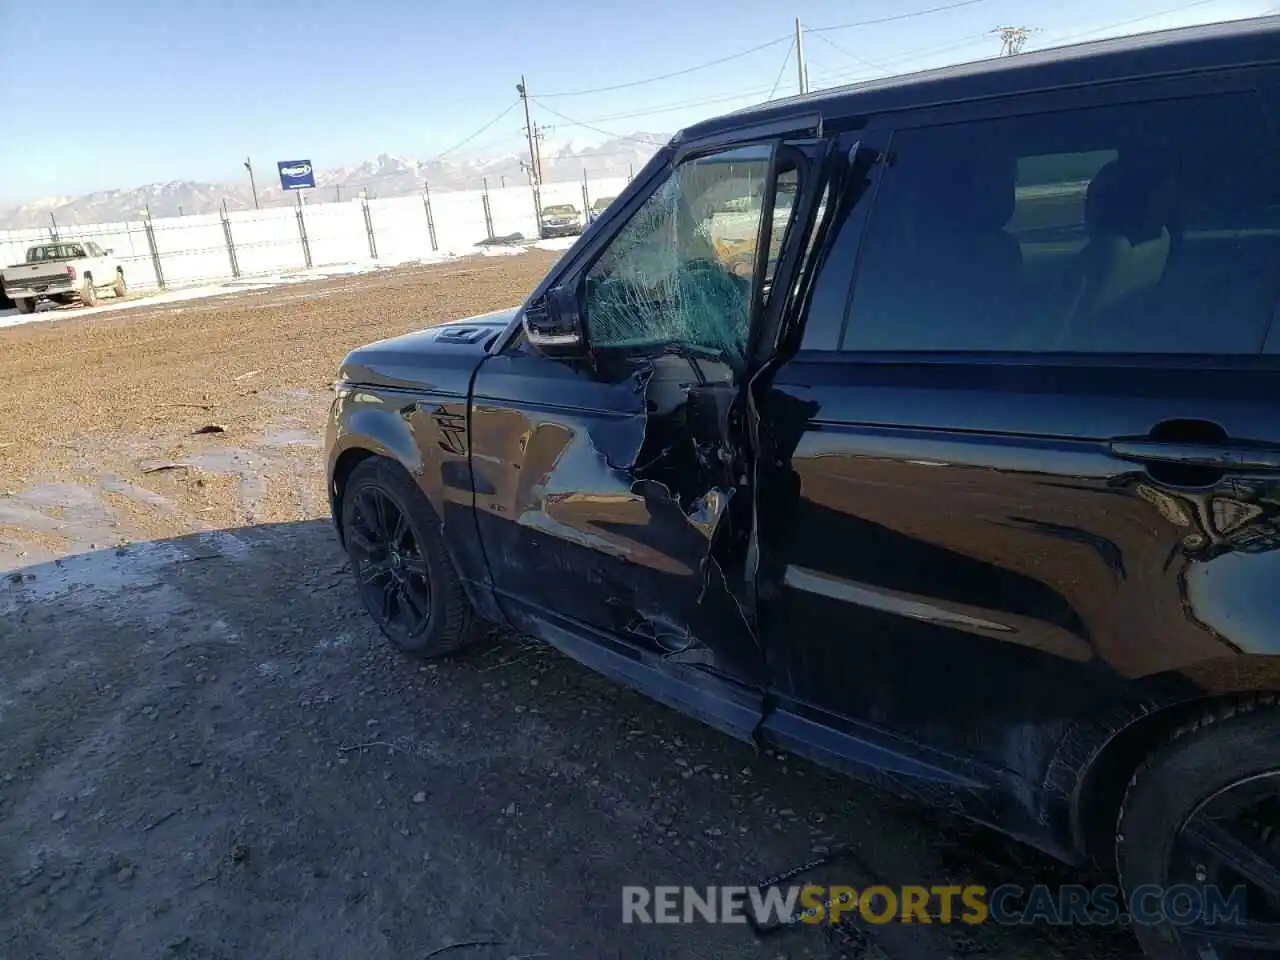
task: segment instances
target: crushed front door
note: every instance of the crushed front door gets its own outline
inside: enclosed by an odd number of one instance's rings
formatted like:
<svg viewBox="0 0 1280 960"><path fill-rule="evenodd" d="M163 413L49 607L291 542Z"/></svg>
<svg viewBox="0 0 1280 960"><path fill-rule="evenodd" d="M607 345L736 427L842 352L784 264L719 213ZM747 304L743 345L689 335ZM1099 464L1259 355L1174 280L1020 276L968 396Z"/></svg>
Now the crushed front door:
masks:
<svg viewBox="0 0 1280 960"><path fill-rule="evenodd" d="M676 662L696 664L763 688L768 678L750 607L746 570L752 509L741 402L752 316L758 316L767 256L756 257L762 240L776 253L791 205L776 205L775 145L757 144L697 157L673 169L596 256L568 267L563 282L578 285L591 353L586 361L551 360L520 340L484 363L477 376L472 417L473 465L478 522L497 591L512 617L565 618L611 634Z"/></svg>

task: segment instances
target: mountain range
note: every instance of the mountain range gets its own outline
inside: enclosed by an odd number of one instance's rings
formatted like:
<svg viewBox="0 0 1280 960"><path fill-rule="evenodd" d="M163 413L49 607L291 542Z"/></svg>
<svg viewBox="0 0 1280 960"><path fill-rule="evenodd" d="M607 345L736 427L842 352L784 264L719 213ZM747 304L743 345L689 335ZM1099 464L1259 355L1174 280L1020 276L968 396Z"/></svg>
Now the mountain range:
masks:
<svg viewBox="0 0 1280 960"><path fill-rule="evenodd" d="M49 197L0 211L0 230L50 226L50 214L62 225L101 223L140 219L148 208L154 217L215 213L224 200L230 210L253 208L254 200L247 171L236 183L215 183L180 180L122 189L103 190L78 196ZM423 160L383 154L354 166L325 169L316 165L316 189L308 193L309 202L354 199L363 189L370 198L400 196L419 192L427 182L433 191L479 189L487 181L490 189L527 183L527 154L435 160ZM584 175L598 178L624 176L642 166L670 134L632 133L592 144L570 142L541 144L543 181L578 181ZM294 200L280 188L273 163L254 167L259 203L262 207L283 206Z"/></svg>

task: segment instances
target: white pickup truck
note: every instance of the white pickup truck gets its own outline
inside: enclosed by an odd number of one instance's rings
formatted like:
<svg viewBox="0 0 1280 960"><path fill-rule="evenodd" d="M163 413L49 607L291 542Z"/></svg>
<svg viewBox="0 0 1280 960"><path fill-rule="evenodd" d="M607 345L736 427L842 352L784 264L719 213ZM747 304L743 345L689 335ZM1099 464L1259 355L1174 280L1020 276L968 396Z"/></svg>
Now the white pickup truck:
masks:
<svg viewBox="0 0 1280 960"><path fill-rule="evenodd" d="M112 255L112 250L104 250L92 241L75 241L55 240L29 247L23 264L7 267L0 274L4 292L14 303L20 313L32 313L38 302L45 299L64 304L79 301L87 306L96 305L99 290L111 289L117 297L123 297L127 290L123 267Z"/></svg>

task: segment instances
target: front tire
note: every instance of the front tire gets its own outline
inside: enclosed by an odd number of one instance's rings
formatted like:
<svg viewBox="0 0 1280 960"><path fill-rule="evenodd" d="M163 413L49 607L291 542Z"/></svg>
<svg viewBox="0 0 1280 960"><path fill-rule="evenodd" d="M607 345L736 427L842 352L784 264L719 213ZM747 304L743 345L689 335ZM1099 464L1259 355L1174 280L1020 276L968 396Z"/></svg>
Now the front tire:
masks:
<svg viewBox="0 0 1280 960"><path fill-rule="evenodd" d="M116 298L122 299L126 296L127 288L124 274L122 269L117 269L115 281L113 285L113 291Z"/></svg>
<svg viewBox="0 0 1280 960"><path fill-rule="evenodd" d="M1147 957L1157 960L1251 960L1280 953L1280 714L1273 698L1265 698L1205 716L1180 730L1137 771L1129 786L1117 823L1117 869L1132 913L1164 902L1156 892L1143 905L1135 900L1135 891L1188 887L1198 892L1215 887L1224 899L1243 889L1242 923L1205 924L1209 918L1160 919L1153 923L1136 916L1133 929Z"/></svg>
<svg viewBox="0 0 1280 960"><path fill-rule="evenodd" d="M441 537L439 520L426 497L399 463L373 456L354 468L343 491L341 515L344 539L362 601L384 635L401 650L417 657L432 658L452 654L468 644L472 636L473 612Z"/></svg>

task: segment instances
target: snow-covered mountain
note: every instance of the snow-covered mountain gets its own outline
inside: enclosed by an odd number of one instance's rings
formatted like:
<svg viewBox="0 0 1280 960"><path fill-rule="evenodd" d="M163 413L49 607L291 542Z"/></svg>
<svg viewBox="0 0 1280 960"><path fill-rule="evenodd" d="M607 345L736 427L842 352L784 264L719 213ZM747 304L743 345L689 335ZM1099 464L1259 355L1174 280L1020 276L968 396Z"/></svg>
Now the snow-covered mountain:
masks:
<svg viewBox="0 0 1280 960"><path fill-rule="evenodd" d="M212 183L183 180L95 192L75 197L62 196L40 199L0 212L0 229L49 226L51 213L60 226L140 219L148 208L154 217L215 213L224 199L229 209L248 209L254 205L247 173L242 182ZM399 196L420 192L425 181L433 191L478 189L487 181L490 188L528 183L524 167L527 153L429 161L383 154L350 167L316 168L317 189L308 193L311 202L354 199L363 189L370 198ZM641 167L669 134L634 133L592 144L584 141L544 142L539 145L545 181L576 181L582 178L622 176ZM283 206L294 201L280 189L273 165L263 164L261 170L254 165L260 206Z"/></svg>

